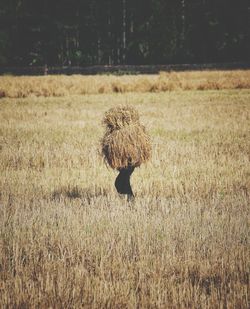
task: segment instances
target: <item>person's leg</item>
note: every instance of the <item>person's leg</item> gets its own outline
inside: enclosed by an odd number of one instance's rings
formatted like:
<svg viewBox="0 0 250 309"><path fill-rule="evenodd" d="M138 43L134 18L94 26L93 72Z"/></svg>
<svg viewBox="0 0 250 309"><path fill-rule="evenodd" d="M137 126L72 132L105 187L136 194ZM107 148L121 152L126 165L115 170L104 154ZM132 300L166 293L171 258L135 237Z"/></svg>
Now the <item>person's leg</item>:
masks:
<svg viewBox="0 0 250 309"><path fill-rule="evenodd" d="M120 168L120 172L115 181L115 186L118 193L123 194L127 194L128 196L128 200L129 200L134 197L134 196L130 183L130 177L134 170L134 167L129 166L129 167L121 169Z"/></svg>

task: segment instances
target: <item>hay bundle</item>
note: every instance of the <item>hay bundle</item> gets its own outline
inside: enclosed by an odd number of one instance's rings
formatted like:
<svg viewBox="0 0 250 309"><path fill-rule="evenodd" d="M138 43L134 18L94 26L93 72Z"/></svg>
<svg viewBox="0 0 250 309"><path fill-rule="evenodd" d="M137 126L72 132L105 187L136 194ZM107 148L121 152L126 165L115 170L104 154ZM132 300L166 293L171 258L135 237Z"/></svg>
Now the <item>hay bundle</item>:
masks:
<svg viewBox="0 0 250 309"><path fill-rule="evenodd" d="M106 112L103 122L106 126L106 131L101 142L102 146L102 154L109 165L114 169L120 170L129 167L137 167L149 159L151 155L151 146L149 137L146 132L144 126L140 124L138 112L134 108L127 106L113 108Z"/></svg>

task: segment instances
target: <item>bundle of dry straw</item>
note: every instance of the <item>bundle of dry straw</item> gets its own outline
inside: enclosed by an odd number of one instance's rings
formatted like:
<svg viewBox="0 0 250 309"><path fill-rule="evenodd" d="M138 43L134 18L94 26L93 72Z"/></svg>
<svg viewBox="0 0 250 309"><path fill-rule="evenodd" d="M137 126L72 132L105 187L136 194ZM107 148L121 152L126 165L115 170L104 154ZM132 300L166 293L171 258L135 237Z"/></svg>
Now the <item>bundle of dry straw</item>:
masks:
<svg viewBox="0 0 250 309"><path fill-rule="evenodd" d="M150 139L145 130L144 126L140 124L138 112L132 107L127 106L118 107L112 108L106 112L103 122L106 127L106 131L101 142L103 156L107 163L114 169L120 170L130 166L137 167L149 159L151 155L151 146Z"/></svg>

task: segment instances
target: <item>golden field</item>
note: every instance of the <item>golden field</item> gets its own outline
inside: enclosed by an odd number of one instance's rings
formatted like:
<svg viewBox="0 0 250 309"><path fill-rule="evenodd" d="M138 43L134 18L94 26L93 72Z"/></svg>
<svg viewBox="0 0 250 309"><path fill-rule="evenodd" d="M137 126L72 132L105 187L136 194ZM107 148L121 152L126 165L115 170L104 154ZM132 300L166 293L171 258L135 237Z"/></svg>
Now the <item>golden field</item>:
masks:
<svg viewBox="0 0 250 309"><path fill-rule="evenodd" d="M238 70L234 71L211 71L171 72L163 72L153 75L125 75L121 76L109 75L85 76L77 75L68 76L62 75L32 77L26 76L21 77L5 76L0 76L0 97L18 98L42 96L48 97L53 96L81 95L90 94L120 93L135 92L145 93L146 92L161 92L179 90L210 90L243 89L250 88L250 70Z"/></svg>
<svg viewBox="0 0 250 309"><path fill-rule="evenodd" d="M51 90L33 93L44 84L37 81L53 81L54 77L31 78L35 83L26 83L30 78L1 77L1 89L8 93L0 102L0 308L249 308L249 252L250 136L250 89L214 90L174 90L170 92L148 93L107 93L87 95L70 95L72 89L66 87L66 95L59 97L37 97L36 95L51 95ZM131 182L136 197L134 203L128 203L115 192L114 181L117 173L106 166L100 156L100 143L104 130L101 124L104 111L119 104L131 104L138 110L152 140L153 154L151 161L134 171ZM57 83L80 85L81 77L55 77L53 95L62 95L63 86L56 88ZM93 93L100 92L100 88L93 84ZM91 82L87 93L92 93ZM122 79L139 78L126 76Z"/></svg>

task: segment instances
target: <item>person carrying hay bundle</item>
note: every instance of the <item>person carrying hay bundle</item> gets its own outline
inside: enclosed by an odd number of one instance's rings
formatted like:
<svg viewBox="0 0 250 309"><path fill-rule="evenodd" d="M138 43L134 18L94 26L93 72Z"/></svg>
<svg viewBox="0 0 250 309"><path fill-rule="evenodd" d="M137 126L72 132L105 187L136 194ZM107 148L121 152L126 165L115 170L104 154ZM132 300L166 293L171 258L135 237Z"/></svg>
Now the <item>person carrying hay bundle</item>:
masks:
<svg viewBox="0 0 250 309"><path fill-rule="evenodd" d="M151 146L150 139L145 130L144 126L140 124L138 112L131 106L123 106L112 108L106 112L103 121L106 128L106 131L101 142L102 150L102 155L111 168L118 170L119 174L115 181L116 190L121 194L127 194L129 200L134 197L134 195L130 183L130 177L136 167L138 167L149 159L151 155Z"/></svg>

